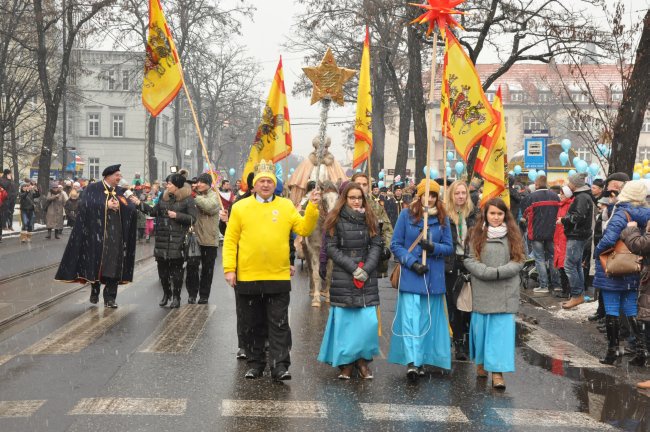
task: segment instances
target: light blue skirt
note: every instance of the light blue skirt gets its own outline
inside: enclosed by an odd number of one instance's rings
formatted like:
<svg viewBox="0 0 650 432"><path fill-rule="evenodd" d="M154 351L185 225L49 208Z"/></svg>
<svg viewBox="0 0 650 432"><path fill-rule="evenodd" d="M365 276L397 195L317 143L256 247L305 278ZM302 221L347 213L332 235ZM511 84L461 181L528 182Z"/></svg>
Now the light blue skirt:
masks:
<svg viewBox="0 0 650 432"><path fill-rule="evenodd" d="M470 332L470 359L477 364L483 364L485 370L491 372L515 372L515 315L507 313L484 314L477 312L473 312L471 317Z"/></svg>
<svg viewBox="0 0 650 432"><path fill-rule="evenodd" d="M362 358L369 361L379 354L379 345L378 326L377 307L373 306L358 308L349 308L330 306L329 315L317 361L329 364L335 367L350 364Z"/></svg>
<svg viewBox="0 0 650 432"><path fill-rule="evenodd" d="M451 369L451 343L448 319L444 294L430 295L431 296L399 292L396 315L392 329L392 333L388 361L392 363L407 365L412 363L416 366L430 365L446 369Z"/></svg>

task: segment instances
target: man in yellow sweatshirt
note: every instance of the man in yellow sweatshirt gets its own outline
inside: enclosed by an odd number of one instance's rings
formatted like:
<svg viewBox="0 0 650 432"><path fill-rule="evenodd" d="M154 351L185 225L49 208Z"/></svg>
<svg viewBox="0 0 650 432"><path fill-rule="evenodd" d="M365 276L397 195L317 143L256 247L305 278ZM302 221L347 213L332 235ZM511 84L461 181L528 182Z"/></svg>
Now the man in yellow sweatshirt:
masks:
<svg viewBox="0 0 650 432"><path fill-rule="evenodd" d="M268 330L269 352L272 378L277 381L290 380L291 376L288 370L290 364L291 332L288 321L288 310L291 286L290 279L289 244L287 240L292 230L300 236L309 236L316 226L319 217L318 204L320 200L320 192L313 193L304 215L300 215L290 200L273 195L277 183L274 164L262 160L256 167L253 182L254 192L250 197L240 200L231 210L223 244L223 265L226 282L235 289L240 297L241 317L243 323L244 341L249 369L244 376L249 379L261 378L266 367L264 344Z"/></svg>

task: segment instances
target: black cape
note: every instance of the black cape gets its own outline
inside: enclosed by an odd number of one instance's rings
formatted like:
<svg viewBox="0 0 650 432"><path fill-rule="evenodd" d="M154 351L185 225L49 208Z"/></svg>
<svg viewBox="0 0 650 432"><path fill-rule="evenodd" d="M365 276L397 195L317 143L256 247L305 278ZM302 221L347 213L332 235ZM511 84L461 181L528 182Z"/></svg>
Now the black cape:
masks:
<svg viewBox="0 0 650 432"><path fill-rule="evenodd" d="M137 227L137 213L135 205L124 197L125 189L118 186L114 191L120 205L119 214L108 215L107 203L109 196L102 181L88 185L80 201L77 218L55 277L56 280L68 282L93 282L100 281L102 276L116 278L123 284L133 281Z"/></svg>

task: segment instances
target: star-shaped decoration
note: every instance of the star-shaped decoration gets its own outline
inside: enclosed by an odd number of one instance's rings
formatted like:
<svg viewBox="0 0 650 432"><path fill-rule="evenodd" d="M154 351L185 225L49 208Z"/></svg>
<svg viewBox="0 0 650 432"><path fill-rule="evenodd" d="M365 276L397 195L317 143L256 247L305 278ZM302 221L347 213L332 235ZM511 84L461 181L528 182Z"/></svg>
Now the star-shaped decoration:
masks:
<svg viewBox="0 0 650 432"><path fill-rule="evenodd" d="M434 28L435 24L437 24L442 36L445 37L445 32L447 28L463 28L451 15L461 15L465 13L454 9L454 8L466 0L427 0L429 4L419 4L411 3L409 4L426 10L427 11L412 21L411 23L423 24L428 22L429 26L427 30L427 36L430 35Z"/></svg>
<svg viewBox="0 0 650 432"><path fill-rule="evenodd" d="M303 70L306 75L313 83L313 88L311 100L312 105L316 102L322 99L331 99L342 107L344 103L343 96L343 84L355 75L356 71L344 68L339 68L329 47L318 67L304 67Z"/></svg>

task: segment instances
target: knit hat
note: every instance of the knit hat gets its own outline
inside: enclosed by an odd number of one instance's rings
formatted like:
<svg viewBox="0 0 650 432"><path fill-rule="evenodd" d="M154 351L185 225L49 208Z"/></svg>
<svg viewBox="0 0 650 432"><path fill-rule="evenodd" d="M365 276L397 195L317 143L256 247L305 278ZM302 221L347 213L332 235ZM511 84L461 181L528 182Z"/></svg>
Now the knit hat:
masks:
<svg viewBox="0 0 650 432"><path fill-rule="evenodd" d="M199 175L197 179L196 180L197 183L203 183L209 186L213 185L212 184L212 178L210 174L204 173L200 175Z"/></svg>
<svg viewBox="0 0 650 432"><path fill-rule="evenodd" d="M565 197L570 198L573 196L573 192L571 190L568 186L565 185L561 187L562 193L563 193Z"/></svg>
<svg viewBox="0 0 650 432"><path fill-rule="evenodd" d="M168 181L170 183L177 187L179 189L183 187L186 181L185 177L178 173L174 173L169 176Z"/></svg>
<svg viewBox="0 0 650 432"><path fill-rule="evenodd" d="M255 167L255 175L253 179L253 187L257 182L257 181L263 178L267 178L272 180L275 185L277 185L277 179L275 173L275 165L270 161L266 161L262 159Z"/></svg>
<svg viewBox="0 0 650 432"><path fill-rule="evenodd" d="M623 188L618 198L618 202L623 202L646 203L646 197L648 194L648 190L643 180L634 180L626 183Z"/></svg>
<svg viewBox="0 0 650 432"><path fill-rule="evenodd" d="M425 193L427 179L422 179L424 180L421 180L417 187L417 196L420 197ZM429 190L430 192L434 192L438 194L440 193L440 187L438 183L433 180L429 180Z"/></svg>
<svg viewBox="0 0 650 432"><path fill-rule="evenodd" d="M583 188L586 184L586 174L582 173L578 173L569 177L568 182L576 189Z"/></svg>

